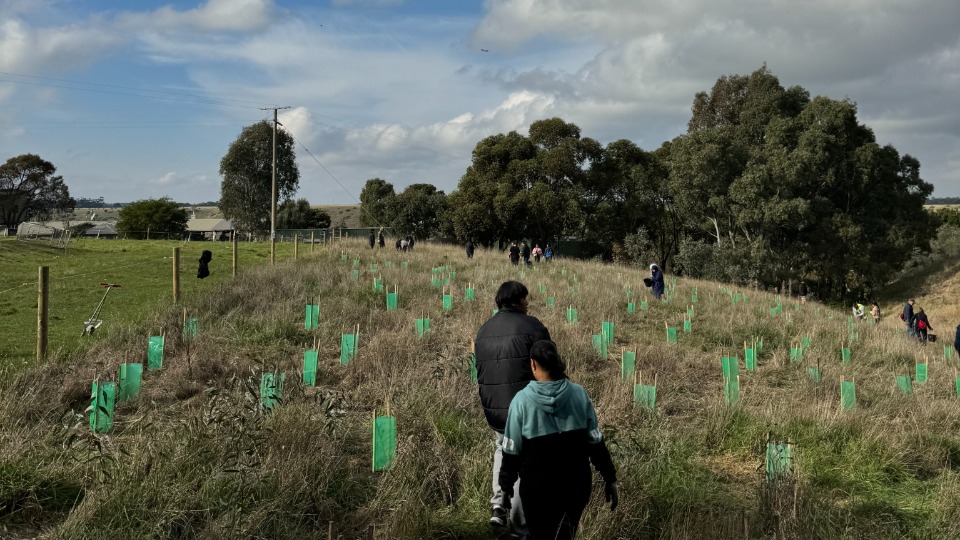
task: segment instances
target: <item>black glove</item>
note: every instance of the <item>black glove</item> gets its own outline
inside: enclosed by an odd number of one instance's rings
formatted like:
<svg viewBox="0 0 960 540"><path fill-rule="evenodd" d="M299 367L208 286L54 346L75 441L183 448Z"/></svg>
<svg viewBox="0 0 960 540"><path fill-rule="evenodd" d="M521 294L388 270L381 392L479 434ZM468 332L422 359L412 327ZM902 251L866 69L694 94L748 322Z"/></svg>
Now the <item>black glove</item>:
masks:
<svg viewBox="0 0 960 540"><path fill-rule="evenodd" d="M512 491L510 492L503 491L502 494L503 494L502 505L501 505L508 513L512 506L512 499L513 495Z"/></svg>
<svg viewBox="0 0 960 540"><path fill-rule="evenodd" d="M619 501L618 490L615 482L608 482L605 486L605 501L610 503L610 510L613 511L617 508Z"/></svg>

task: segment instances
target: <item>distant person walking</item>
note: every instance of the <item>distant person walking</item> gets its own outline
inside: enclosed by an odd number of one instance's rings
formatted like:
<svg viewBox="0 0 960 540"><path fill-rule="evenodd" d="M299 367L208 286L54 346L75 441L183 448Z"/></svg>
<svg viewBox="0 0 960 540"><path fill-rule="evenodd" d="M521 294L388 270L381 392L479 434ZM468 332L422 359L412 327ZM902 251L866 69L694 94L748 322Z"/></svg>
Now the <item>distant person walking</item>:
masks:
<svg viewBox="0 0 960 540"><path fill-rule="evenodd" d="M881 313L880 308L877 302L873 302L870 312L874 320L874 324L879 324L881 317Z"/></svg>
<svg viewBox="0 0 960 540"><path fill-rule="evenodd" d="M378 244L380 249L384 249L385 247L385 237L382 227L379 232L378 239Z"/></svg>
<svg viewBox="0 0 960 540"><path fill-rule="evenodd" d="M407 239L405 238L404 238L400 240L400 248L402 252L407 252L409 248L409 244Z"/></svg>
<svg viewBox="0 0 960 540"><path fill-rule="evenodd" d="M531 266L531 260L530 262L531 253L531 249L526 241L522 242L521 256L523 260L525 266Z"/></svg>
<svg viewBox="0 0 960 540"><path fill-rule="evenodd" d="M516 242L512 242L509 251L509 259L513 265L518 265L520 258L520 249L517 245Z"/></svg>
<svg viewBox="0 0 960 540"><path fill-rule="evenodd" d="M665 291L664 276L657 264L650 264L651 275L650 278L652 282L652 292L655 299L663 299Z"/></svg>
<svg viewBox="0 0 960 540"><path fill-rule="evenodd" d="M490 524L497 526L506 526L509 518L515 533L526 534L517 481L512 485L507 496L500 486L500 475L503 453L502 448L508 410L515 395L528 385L533 378L530 359L530 350L535 342L551 339L548 330L538 319L527 314L529 292L522 283L515 281L506 281L499 287L495 299L498 312L480 327L475 340L475 350L479 396L489 427L493 430L496 442L493 457L491 511Z"/></svg>
<svg viewBox="0 0 960 540"><path fill-rule="evenodd" d="M922 344L926 344L928 337L928 332L933 330L925 313L922 307L919 307L914 317L917 336L920 343Z"/></svg>
<svg viewBox="0 0 960 540"><path fill-rule="evenodd" d="M583 387L568 380L565 371L566 367L552 341L538 341L531 347L529 363L535 380L526 385L511 401L502 444L503 460L499 475L500 486L506 497L513 494L515 481L520 477L519 491L530 536L535 540L573 539L576 534L582 514L590 498L592 487L591 461L606 482L605 497L613 511L619 503L615 468L598 426L595 410Z"/></svg>
<svg viewBox="0 0 960 540"><path fill-rule="evenodd" d="M905 304L899 318L905 323L908 336L915 336L914 323L914 312L913 308L915 300L911 298Z"/></svg>
<svg viewBox="0 0 960 540"><path fill-rule="evenodd" d="M539 244L536 244L532 251L533 259L534 257L534 262L539 263L542 256L543 256L543 252L542 248L540 248Z"/></svg>
<svg viewBox="0 0 960 540"><path fill-rule="evenodd" d="M376 237L375 232L371 229L369 236L368 242L371 249L375 248L376 242Z"/></svg>
<svg viewBox="0 0 960 540"><path fill-rule="evenodd" d="M465 246L466 255L469 261L473 258L475 249L473 244L472 241L468 240Z"/></svg>
<svg viewBox="0 0 960 540"><path fill-rule="evenodd" d="M547 263L552 262L553 256L554 256L554 252L551 246L548 244L545 249L544 252L544 259Z"/></svg>
<svg viewBox="0 0 960 540"><path fill-rule="evenodd" d="M807 287L804 281L801 281L798 288L799 298L801 304L805 304L808 292Z"/></svg>

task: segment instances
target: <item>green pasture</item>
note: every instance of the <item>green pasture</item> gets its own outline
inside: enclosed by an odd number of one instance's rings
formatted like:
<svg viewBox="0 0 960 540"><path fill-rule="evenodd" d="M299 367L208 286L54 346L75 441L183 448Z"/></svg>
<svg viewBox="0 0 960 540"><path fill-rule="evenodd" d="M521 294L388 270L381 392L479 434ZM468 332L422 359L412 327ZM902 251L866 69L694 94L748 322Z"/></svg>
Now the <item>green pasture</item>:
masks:
<svg viewBox="0 0 960 540"><path fill-rule="evenodd" d="M3 335L0 345L0 373L34 363L36 347L38 267L49 266L49 353L69 355L88 348L119 323L136 323L172 299L172 248L180 247L180 284L182 301L189 307L191 298L197 293L230 279L232 272L232 244L228 242L199 242L77 239L71 240L67 249L54 248L46 241L25 242L10 238L0 238L0 325ZM238 243L238 269L269 263L269 243ZM92 336L82 336L83 324L106 293L101 283L121 284L108 293L98 318L105 322ZM206 249L212 251L211 275L203 280L196 279L199 254ZM293 258L293 245L286 243L277 245L277 259Z"/></svg>

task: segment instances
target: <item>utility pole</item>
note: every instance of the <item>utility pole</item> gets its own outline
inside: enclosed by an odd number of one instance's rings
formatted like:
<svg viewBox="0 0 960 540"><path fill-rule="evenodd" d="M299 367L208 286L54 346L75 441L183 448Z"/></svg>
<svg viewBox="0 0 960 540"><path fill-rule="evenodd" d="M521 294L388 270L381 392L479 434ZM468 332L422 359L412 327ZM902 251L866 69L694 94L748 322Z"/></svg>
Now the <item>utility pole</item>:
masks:
<svg viewBox="0 0 960 540"><path fill-rule="evenodd" d="M277 125L279 125L278 118L278 110L283 109L290 109L289 105L282 107L264 108L260 110L273 110L273 133L272 156L272 184L271 207L270 255L270 259L271 265L275 264L276 217L277 195L276 168Z"/></svg>

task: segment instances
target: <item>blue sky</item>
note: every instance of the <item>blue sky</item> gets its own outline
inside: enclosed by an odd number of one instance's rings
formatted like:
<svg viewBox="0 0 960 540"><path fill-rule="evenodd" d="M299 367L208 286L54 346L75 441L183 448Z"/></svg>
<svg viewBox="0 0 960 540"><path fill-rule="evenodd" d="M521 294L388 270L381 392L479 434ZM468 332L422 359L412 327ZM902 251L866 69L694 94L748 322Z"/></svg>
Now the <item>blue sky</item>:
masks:
<svg viewBox="0 0 960 540"><path fill-rule="evenodd" d="M488 135L526 129L535 120L557 116L580 126L583 134L605 143L626 137L649 151L685 131L693 96L724 74L747 74L765 63L785 86L801 85L813 94L857 101L860 120L875 130L878 141L920 158L922 176L936 186L935 196L960 196L960 3L937 0L807 0L678 0L672 3L649 0L333 0L328 2L277 0L140 1L0 0L0 160L31 151L56 164L75 197L101 197L116 202L163 196L188 203L219 199L219 161L243 127L270 116L263 107L290 106L279 118L299 142L300 196L316 204L354 203L366 179L380 177L401 188L424 181L449 192L456 188L477 142Z"/></svg>

